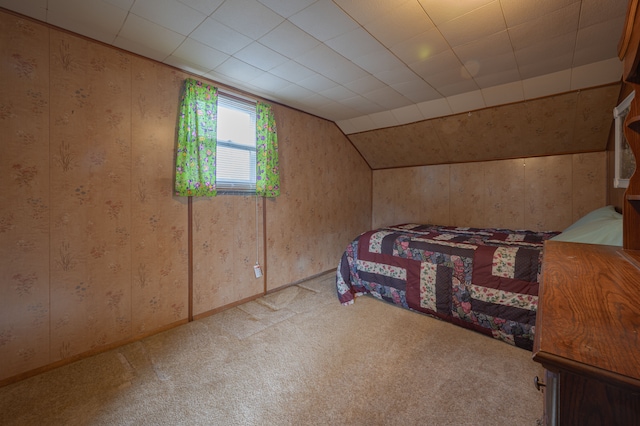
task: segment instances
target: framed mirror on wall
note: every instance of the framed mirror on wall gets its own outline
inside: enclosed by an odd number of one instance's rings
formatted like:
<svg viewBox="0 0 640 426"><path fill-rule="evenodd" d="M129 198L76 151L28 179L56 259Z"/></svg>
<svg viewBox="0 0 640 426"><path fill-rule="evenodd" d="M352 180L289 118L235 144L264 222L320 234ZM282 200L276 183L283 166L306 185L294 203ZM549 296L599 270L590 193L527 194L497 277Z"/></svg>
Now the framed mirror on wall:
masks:
<svg viewBox="0 0 640 426"><path fill-rule="evenodd" d="M613 112L615 123L615 165L614 188L627 188L631 176L635 170L636 164L634 155L630 148L624 133L624 123L629 111L631 101L634 99L635 91L629 95L615 108Z"/></svg>

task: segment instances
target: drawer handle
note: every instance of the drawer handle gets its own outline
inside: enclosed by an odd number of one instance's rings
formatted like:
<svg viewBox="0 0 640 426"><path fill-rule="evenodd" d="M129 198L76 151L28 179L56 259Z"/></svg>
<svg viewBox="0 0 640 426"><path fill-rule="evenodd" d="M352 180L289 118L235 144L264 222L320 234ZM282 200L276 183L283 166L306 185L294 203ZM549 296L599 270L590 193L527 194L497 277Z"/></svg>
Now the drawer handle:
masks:
<svg viewBox="0 0 640 426"><path fill-rule="evenodd" d="M534 380L534 384L537 390L540 391L542 387L546 387L546 385L542 382L540 381L538 376L535 376Z"/></svg>

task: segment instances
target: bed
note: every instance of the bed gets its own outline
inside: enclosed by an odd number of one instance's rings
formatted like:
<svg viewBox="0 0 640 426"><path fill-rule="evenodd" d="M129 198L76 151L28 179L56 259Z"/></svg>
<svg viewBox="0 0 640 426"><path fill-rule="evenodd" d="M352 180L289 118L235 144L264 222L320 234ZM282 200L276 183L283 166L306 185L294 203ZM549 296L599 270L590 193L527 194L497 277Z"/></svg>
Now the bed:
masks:
<svg viewBox="0 0 640 426"><path fill-rule="evenodd" d="M622 245L622 217L610 205L590 213L561 232L537 232L525 230L487 229L418 224L404 224L367 231L355 238L347 247L342 256L337 269L336 286L339 301L345 305L353 304L356 297L367 294L410 310L420 312L487 335L525 349L532 350L537 306L538 285L541 270L544 242L549 239L587 243Z"/></svg>

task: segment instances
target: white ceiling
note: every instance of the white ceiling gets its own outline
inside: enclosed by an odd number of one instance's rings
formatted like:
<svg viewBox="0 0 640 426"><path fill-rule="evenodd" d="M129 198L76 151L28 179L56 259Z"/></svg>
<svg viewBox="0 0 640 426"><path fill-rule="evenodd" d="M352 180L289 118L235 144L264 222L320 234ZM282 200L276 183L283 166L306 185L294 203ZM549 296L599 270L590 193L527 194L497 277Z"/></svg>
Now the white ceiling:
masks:
<svg viewBox="0 0 640 426"><path fill-rule="evenodd" d="M626 0L260 0L0 0L0 6L74 32L336 122L347 134L508 103L619 81L622 68L617 56L617 44L621 35L627 4Z"/></svg>

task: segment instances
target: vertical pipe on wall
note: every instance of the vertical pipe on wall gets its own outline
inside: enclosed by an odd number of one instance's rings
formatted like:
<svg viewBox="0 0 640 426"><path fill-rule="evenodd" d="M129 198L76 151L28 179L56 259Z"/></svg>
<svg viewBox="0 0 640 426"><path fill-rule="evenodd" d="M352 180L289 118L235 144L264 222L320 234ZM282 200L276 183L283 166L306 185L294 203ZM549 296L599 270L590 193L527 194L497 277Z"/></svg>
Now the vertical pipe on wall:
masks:
<svg viewBox="0 0 640 426"><path fill-rule="evenodd" d="M192 212L193 208L192 202L194 197L190 196L188 198L188 321L190 322L194 320L193 313L193 218Z"/></svg>
<svg viewBox="0 0 640 426"><path fill-rule="evenodd" d="M268 287L267 282L268 278L267 255L267 233L266 226L267 228L266 205L267 197L262 197L262 226L263 248L263 263L262 267L263 279L264 286L263 289L263 293L266 294ZM256 239L259 237L257 235Z"/></svg>

